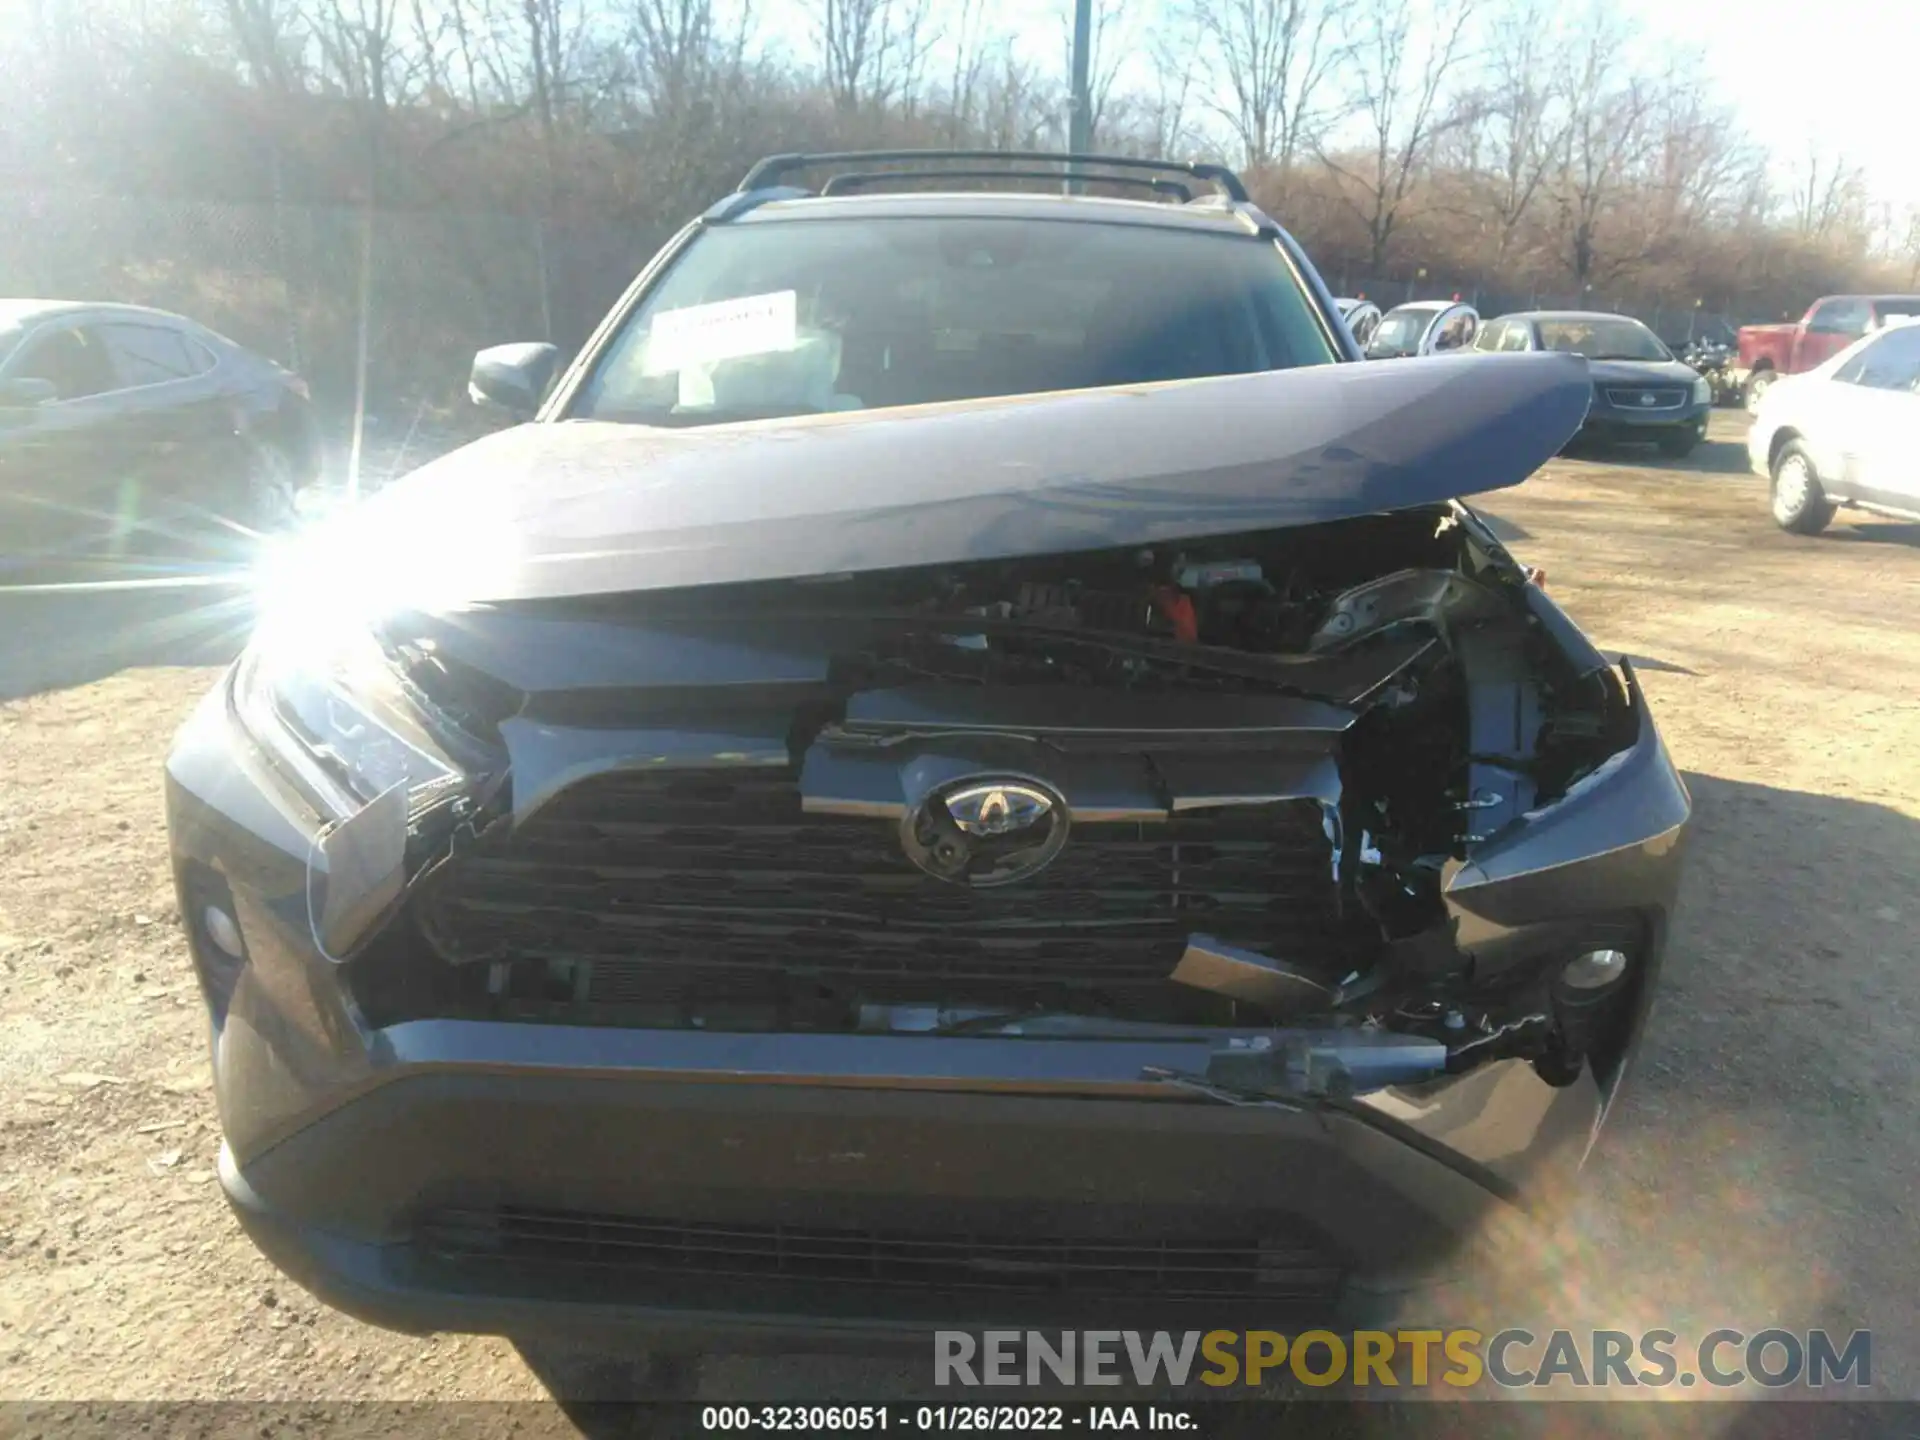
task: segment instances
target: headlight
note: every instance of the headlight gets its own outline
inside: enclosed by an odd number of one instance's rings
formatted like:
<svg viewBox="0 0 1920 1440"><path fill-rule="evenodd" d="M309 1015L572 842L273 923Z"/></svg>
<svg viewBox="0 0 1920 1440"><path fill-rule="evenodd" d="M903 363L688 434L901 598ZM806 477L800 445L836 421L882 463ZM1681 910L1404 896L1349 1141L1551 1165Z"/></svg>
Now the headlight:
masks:
<svg viewBox="0 0 1920 1440"><path fill-rule="evenodd" d="M1712 390L1709 382L1704 376L1700 376L1693 382L1692 391L1693 403L1710 403L1712 396Z"/></svg>
<svg viewBox="0 0 1920 1440"><path fill-rule="evenodd" d="M443 740L430 729L394 663L369 630L342 627L338 633L296 635L263 630L242 660L234 679L234 709L249 732L325 811L342 820L396 787L406 788L409 813L417 813L462 787L468 777Z"/></svg>

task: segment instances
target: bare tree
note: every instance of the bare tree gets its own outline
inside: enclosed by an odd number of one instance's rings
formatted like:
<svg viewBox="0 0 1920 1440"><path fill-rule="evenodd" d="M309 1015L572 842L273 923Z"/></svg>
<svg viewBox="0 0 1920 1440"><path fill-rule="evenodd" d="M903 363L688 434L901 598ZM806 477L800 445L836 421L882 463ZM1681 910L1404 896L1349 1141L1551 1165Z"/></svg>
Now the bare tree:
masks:
<svg viewBox="0 0 1920 1440"><path fill-rule="evenodd" d="M1012 40L1002 40L999 54L982 75L981 138L990 148L1025 149L1052 148L1060 142L1058 117L1062 112L1059 90L1043 81L1033 67L1014 55Z"/></svg>
<svg viewBox="0 0 1920 1440"><path fill-rule="evenodd" d="M407 101L416 63L397 42L402 0L316 0L307 17L321 63L321 77L345 96L361 103L369 130L380 130L394 105Z"/></svg>
<svg viewBox="0 0 1920 1440"><path fill-rule="evenodd" d="M1275 164L1285 177L1298 154L1312 144L1323 117L1317 107L1331 72L1346 52L1339 37L1353 10L1349 0L1196 0L1194 16L1217 53L1230 102L1216 107L1239 140L1249 169Z"/></svg>
<svg viewBox="0 0 1920 1440"><path fill-rule="evenodd" d="M1466 110L1447 111L1443 103L1449 78L1465 52L1476 0L1455 0L1430 14L1428 44L1415 48L1415 16L1412 0L1371 0L1366 13L1366 33L1355 49L1354 65L1359 87L1358 109L1366 124L1367 149L1349 164L1322 149L1323 162L1344 182L1338 189L1342 201L1360 221L1369 240L1371 273L1380 273L1411 193L1438 135L1466 120Z"/></svg>
<svg viewBox="0 0 1920 1440"><path fill-rule="evenodd" d="M934 37L926 21L926 0L819 0L816 28L825 83L836 110L849 115L865 107L883 109L907 92L915 91Z"/></svg>
<svg viewBox="0 0 1920 1440"><path fill-rule="evenodd" d="M296 0L223 0L222 16L229 37L252 84L261 88L284 91L293 87L304 37Z"/></svg>
<svg viewBox="0 0 1920 1440"><path fill-rule="evenodd" d="M1197 20L1189 14L1176 13L1155 30L1149 52L1152 71L1151 90L1144 107L1148 122L1148 147L1152 155L1174 158L1186 149L1191 128L1195 85L1200 72L1201 33Z"/></svg>
<svg viewBox="0 0 1920 1440"><path fill-rule="evenodd" d="M641 94L656 118L683 116L708 75L716 46L716 31L712 0L631 0L630 37L635 77Z"/></svg>
<svg viewBox="0 0 1920 1440"><path fill-rule="evenodd" d="M1602 249L1602 233L1608 212L1626 193L1645 142L1650 107L1649 86L1640 77L1622 73L1621 55L1628 32L1616 11L1594 6L1564 52L1561 82L1570 114L1553 181L1562 256L1574 281L1582 287L1618 277L1640 259L1646 243L1624 244L1610 254Z"/></svg>
<svg viewBox="0 0 1920 1440"><path fill-rule="evenodd" d="M1860 228L1867 196L1863 170L1847 161L1844 155L1823 156L1818 146L1810 143L1806 163L1796 180L1793 196L1795 230L1804 238L1824 242L1842 228Z"/></svg>
<svg viewBox="0 0 1920 1440"><path fill-rule="evenodd" d="M953 65L946 99L948 114L948 143L957 146L972 127L977 98L987 58L982 42L983 0L959 0L952 45Z"/></svg>
<svg viewBox="0 0 1920 1440"><path fill-rule="evenodd" d="M1502 16L1493 27L1488 54L1488 71L1479 112L1486 150L1477 157L1489 178L1487 206L1494 239L1495 266L1505 266L1520 227L1529 217L1561 149L1567 121L1548 64L1552 42L1547 27L1547 13L1539 0L1526 0L1521 7Z"/></svg>
<svg viewBox="0 0 1920 1440"><path fill-rule="evenodd" d="M1645 185L1650 193L1653 225L1668 242L1722 218L1734 202L1752 158L1737 131L1731 111L1706 93L1693 57L1676 57L1653 87L1649 111Z"/></svg>

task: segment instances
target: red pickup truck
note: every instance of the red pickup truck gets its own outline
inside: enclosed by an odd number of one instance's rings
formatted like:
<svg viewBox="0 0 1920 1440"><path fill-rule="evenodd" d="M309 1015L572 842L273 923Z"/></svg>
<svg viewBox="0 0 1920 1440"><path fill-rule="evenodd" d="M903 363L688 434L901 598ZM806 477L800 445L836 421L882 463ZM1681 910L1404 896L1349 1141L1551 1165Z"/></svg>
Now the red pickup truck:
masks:
<svg viewBox="0 0 1920 1440"><path fill-rule="evenodd" d="M1920 295L1854 295L1825 297L1816 301L1798 323L1744 326L1737 333L1738 354L1732 378L1742 385L1747 410L1753 411L1766 388L1779 377L1811 370L1859 338L1899 318L1920 318Z"/></svg>

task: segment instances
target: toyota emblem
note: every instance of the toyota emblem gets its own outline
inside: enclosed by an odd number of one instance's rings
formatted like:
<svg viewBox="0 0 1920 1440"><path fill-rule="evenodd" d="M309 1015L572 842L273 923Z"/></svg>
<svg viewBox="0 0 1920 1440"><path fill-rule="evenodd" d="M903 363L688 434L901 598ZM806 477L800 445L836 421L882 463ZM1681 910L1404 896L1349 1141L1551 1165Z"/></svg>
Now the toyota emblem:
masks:
<svg viewBox="0 0 1920 1440"><path fill-rule="evenodd" d="M1063 798L1042 783L1020 776L972 776L935 788L910 810L901 823L901 845L908 858L924 872L943 880L980 889L1013 883L1037 875L1058 856L1066 841L1071 819Z"/></svg>

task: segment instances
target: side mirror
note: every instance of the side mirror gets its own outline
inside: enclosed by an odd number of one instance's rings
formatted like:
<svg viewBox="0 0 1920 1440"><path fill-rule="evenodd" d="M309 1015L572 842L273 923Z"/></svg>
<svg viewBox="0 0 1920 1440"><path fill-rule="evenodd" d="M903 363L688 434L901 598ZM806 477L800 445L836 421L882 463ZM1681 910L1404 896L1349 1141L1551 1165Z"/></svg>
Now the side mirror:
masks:
<svg viewBox="0 0 1920 1440"><path fill-rule="evenodd" d="M497 410L517 420L528 420L535 414L557 370L560 351L549 343L517 343L491 347L477 353L473 362L468 395L474 404Z"/></svg>
<svg viewBox="0 0 1920 1440"><path fill-rule="evenodd" d="M58 399L58 386L52 381L37 377L20 377L0 382L0 408L13 409L31 409Z"/></svg>

